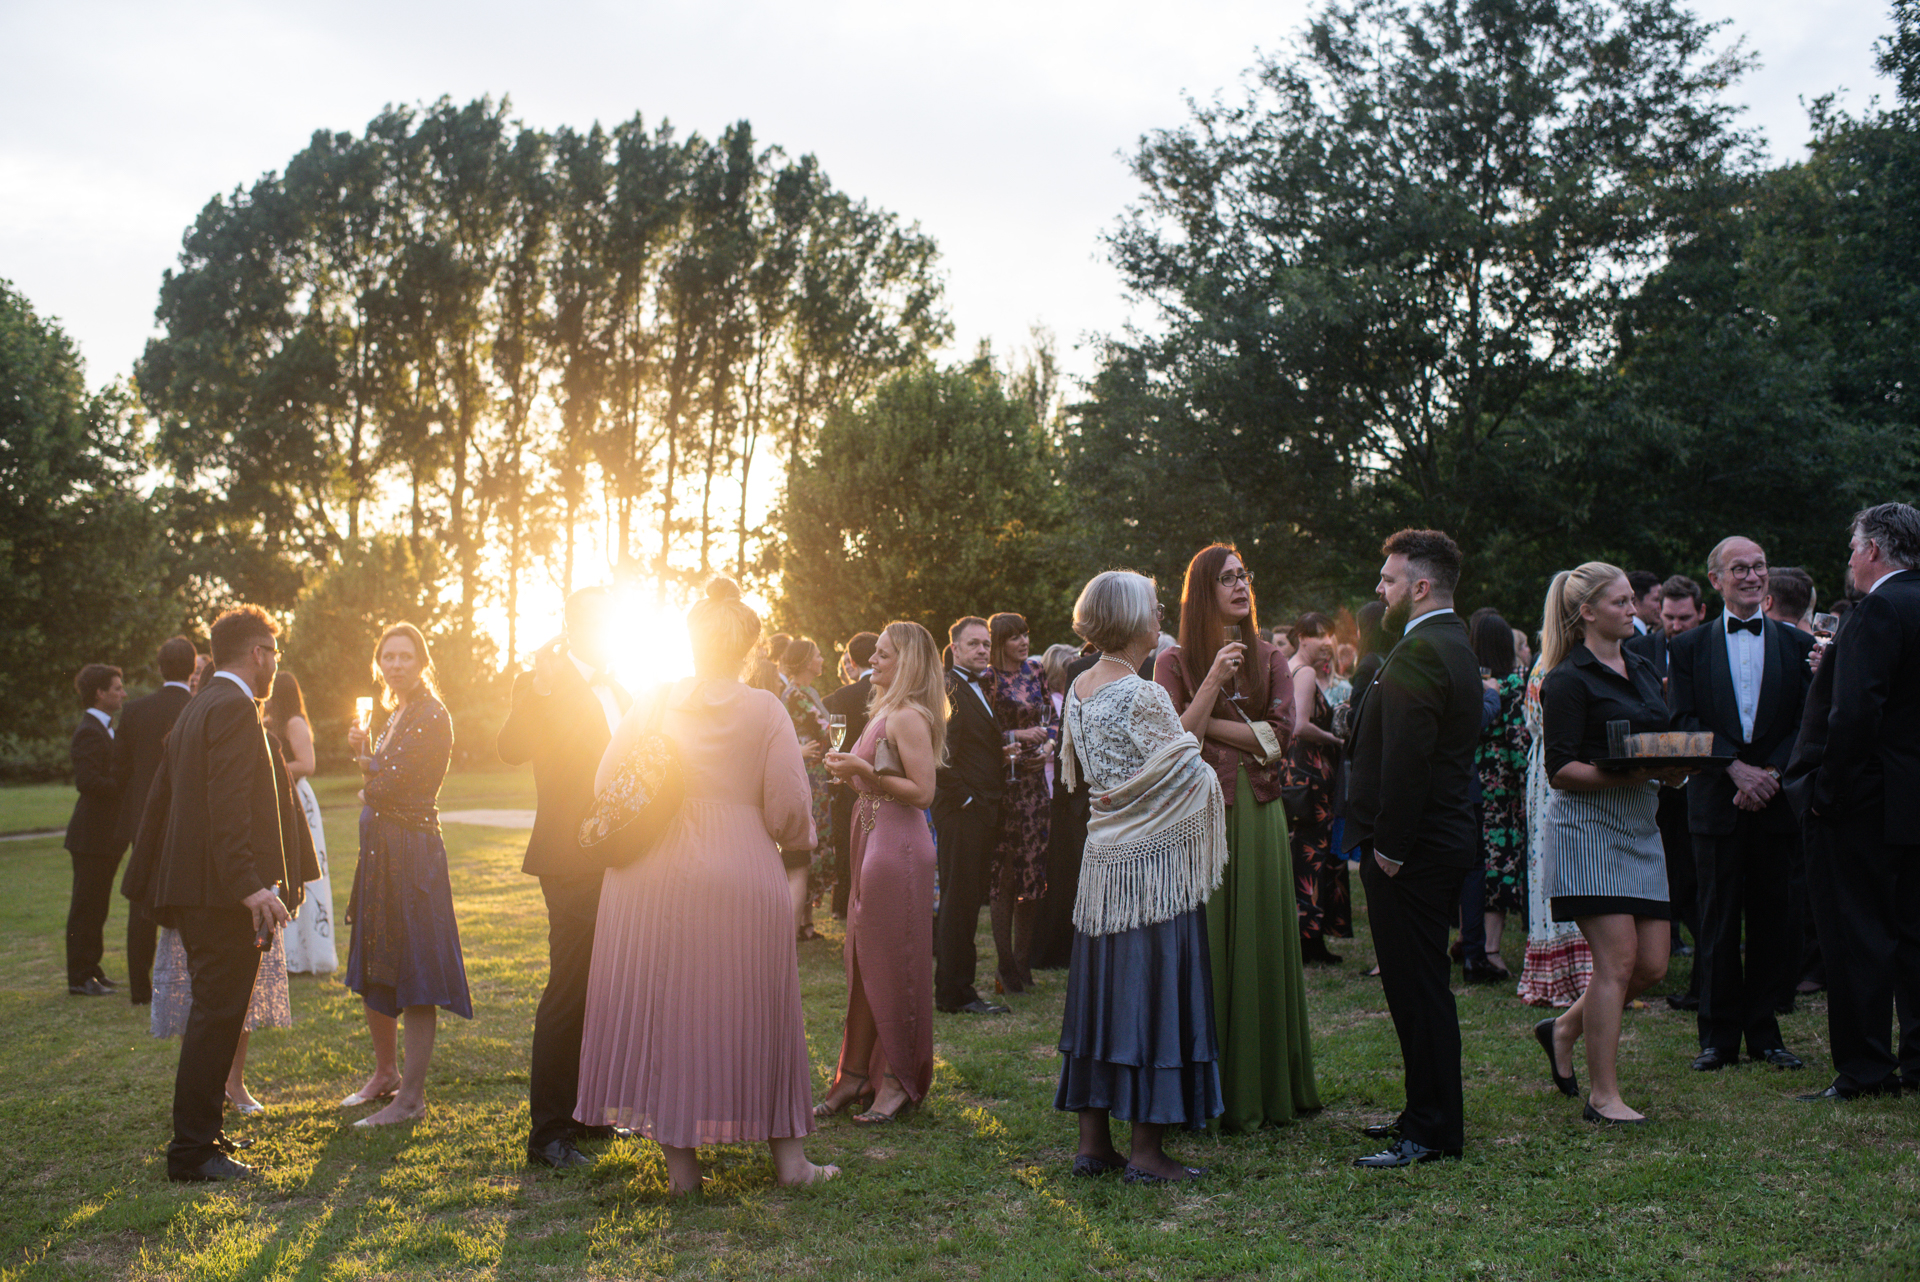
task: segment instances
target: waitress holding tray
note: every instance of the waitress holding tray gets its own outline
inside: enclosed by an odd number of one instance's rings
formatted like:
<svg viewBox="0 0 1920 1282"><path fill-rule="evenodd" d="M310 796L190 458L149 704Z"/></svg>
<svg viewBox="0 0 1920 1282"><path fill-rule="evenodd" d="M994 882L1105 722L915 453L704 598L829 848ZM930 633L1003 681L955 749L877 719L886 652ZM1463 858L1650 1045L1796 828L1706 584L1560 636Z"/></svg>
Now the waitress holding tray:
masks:
<svg viewBox="0 0 1920 1282"><path fill-rule="evenodd" d="M1659 783L1684 779L1685 767L1629 771L1605 770L1591 763L1610 757L1608 723L1629 722L1632 734L1665 732L1670 719L1659 676L1644 657L1622 651L1621 642L1634 635L1634 593L1623 570L1594 561L1556 575L1546 597L1542 629L1544 766L1551 788L1545 821L1543 855L1553 920L1575 922L1593 951L1593 973L1583 996L1556 1019L1543 1020L1534 1030L1550 1061L1554 1084L1567 1096L1579 1093L1570 1053L1583 1034L1591 1089L1582 1117L1597 1124L1642 1124L1647 1119L1622 1100L1615 1070L1623 1007L1666 975L1670 944L1668 881L1655 813Z"/></svg>

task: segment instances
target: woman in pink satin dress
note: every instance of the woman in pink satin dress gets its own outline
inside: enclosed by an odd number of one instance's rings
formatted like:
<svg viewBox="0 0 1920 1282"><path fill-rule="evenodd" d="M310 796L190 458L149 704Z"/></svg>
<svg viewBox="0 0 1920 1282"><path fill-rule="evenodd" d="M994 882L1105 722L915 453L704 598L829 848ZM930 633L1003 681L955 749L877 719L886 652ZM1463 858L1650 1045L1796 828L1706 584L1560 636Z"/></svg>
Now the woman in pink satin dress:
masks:
<svg viewBox="0 0 1920 1282"><path fill-rule="evenodd" d="M780 1184L796 1186L838 1174L838 1168L809 1163L801 1139L813 1131L810 1057L805 1035L791 903L779 847L813 848L811 791L790 719L777 697L737 680L761 625L730 580L717 579L687 614L697 676L640 697L607 747L595 784L600 793L644 734L659 698L667 701L660 727L679 753L685 795L664 833L636 862L604 874L587 997L575 1120L589 1125L622 1124L662 1145L673 1195L699 1188L698 1145L768 1142Z"/></svg>
<svg viewBox="0 0 1920 1282"><path fill-rule="evenodd" d="M933 799L936 766L944 751L947 705L940 653L931 635L918 623L895 621L883 629L872 658L874 695L870 723L852 752L828 754L827 769L858 792L853 825L845 962L849 993L845 1031L835 1081L814 1115L824 1119L864 1099L871 1102L852 1119L865 1125L889 1122L925 1097L933 1072L933 1010L932 936L935 846L922 809ZM903 774L879 775L874 762L883 738L895 749Z"/></svg>

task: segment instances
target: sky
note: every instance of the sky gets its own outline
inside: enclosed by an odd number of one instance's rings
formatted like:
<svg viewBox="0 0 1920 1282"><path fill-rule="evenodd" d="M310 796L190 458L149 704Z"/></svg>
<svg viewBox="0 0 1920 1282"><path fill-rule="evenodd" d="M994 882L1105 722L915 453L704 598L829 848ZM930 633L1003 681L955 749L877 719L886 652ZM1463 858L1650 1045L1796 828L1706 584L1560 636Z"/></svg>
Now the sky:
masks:
<svg viewBox="0 0 1920 1282"><path fill-rule="evenodd" d="M160 275L176 258L181 234L208 199L283 166L317 128L358 132L385 104L510 96L515 116L536 127L612 125L635 114L714 137L733 120L749 119L761 143L817 155L836 186L920 224L941 246L957 355L987 337L1002 354L1025 344L1036 323L1055 332L1069 374L1092 373L1087 339L1145 318L1105 261L1101 239L1139 193L1125 161L1144 133L1184 122L1186 97L1232 96L1260 50L1282 51L1309 13L1305 0L1188 0L1179 7L1126 0L991 0L935 5L906 0L724 0L668 5L652 0L547 0L546 4L334 2L0 0L0 275L77 340L94 386L128 372L150 334ZM1702 17L1735 19L1723 38L1743 37L1765 64L1733 91L1780 160L1798 157L1807 137L1802 100L1838 90L1856 110L1887 87L1874 74L1871 45L1891 24L1877 0L1701 0Z"/></svg>

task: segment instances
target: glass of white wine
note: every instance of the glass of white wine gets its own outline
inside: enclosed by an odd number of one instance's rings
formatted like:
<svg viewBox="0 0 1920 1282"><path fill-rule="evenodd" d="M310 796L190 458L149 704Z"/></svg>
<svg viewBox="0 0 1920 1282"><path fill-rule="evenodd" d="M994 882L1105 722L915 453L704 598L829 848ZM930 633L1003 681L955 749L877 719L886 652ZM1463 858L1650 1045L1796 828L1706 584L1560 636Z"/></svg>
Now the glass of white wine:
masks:
<svg viewBox="0 0 1920 1282"><path fill-rule="evenodd" d="M827 718L827 726L831 743L835 752L846 752L847 719L844 714L829 714Z"/></svg>

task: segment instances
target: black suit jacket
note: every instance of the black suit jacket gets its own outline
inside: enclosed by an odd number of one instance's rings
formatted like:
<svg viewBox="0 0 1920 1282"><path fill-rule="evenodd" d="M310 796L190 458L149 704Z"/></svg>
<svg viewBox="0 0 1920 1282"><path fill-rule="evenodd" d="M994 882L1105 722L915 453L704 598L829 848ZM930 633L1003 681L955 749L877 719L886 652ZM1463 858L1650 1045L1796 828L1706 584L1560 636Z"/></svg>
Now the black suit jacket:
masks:
<svg viewBox="0 0 1920 1282"><path fill-rule="evenodd" d="M78 796L65 834L65 849L79 855L117 859L125 850L126 842L116 837L121 793L112 771L113 737L98 718L85 712L70 742L70 754Z"/></svg>
<svg viewBox="0 0 1920 1282"><path fill-rule="evenodd" d="M536 820L523 861L523 873L539 876L560 876L599 872L605 866L587 858L579 846L578 829L593 803L595 774L611 738L602 702L570 661L562 661L552 692L544 697L534 692L532 672L519 673L512 688L510 713L497 738L498 755L510 765L533 763L537 801ZM616 701L623 712L632 705L630 697L616 689Z"/></svg>
<svg viewBox="0 0 1920 1282"><path fill-rule="evenodd" d="M173 925L172 908L237 906L250 895L277 882L282 900L293 911L304 901L304 885L320 876L312 838L286 772L261 723L258 704L243 688L224 677L211 674L181 712L169 736L142 819L122 893L149 906L160 924Z"/></svg>
<svg viewBox="0 0 1920 1282"><path fill-rule="evenodd" d="M185 688L163 685L159 690L125 704L114 739L113 772L121 793L117 837L122 846L132 843L137 834L141 817L164 750L164 740L191 696Z"/></svg>
<svg viewBox="0 0 1920 1282"><path fill-rule="evenodd" d="M1763 666L1752 740L1744 741L1728 657L1724 624L1718 619L1676 637L1670 645L1668 698L1675 730L1714 733L1714 755L1730 757L1752 766L1785 771L1791 758L1812 677L1806 661L1813 644L1809 635L1769 619L1762 622ZM1735 784L1724 769L1713 769L1693 778L1687 787L1690 832L1721 837L1732 832L1740 812L1734 806ZM1770 831L1793 831L1796 820L1783 790L1761 813Z"/></svg>
<svg viewBox="0 0 1920 1282"><path fill-rule="evenodd" d="M1656 629L1645 633L1640 633L1622 642L1622 651L1639 654L1648 659L1657 674L1663 678L1669 677L1670 643L1664 629Z"/></svg>
<svg viewBox="0 0 1920 1282"><path fill-rule="evenodd" d="M1801 738L1787 775L1796 804L1824 815L1867 819L1877 807L1887 842L1910 844L1920 840L1920 570L1903 570L1887 577L1851 609L1834 637L1808 699Z"/></svg>
<svg viewBox="0 0 1920 1282"><path fill-rule="evenodd" d="M1351 753L1347 821L1352 838L1372 841L1374 850L1391 860L1427 859L1451 867L1469 868L1480 858L1481 830L1471 798L1475 749L1480 737L1483 709L1479 664L1460 616L1450 613L1422 619L1398 642L1361 699Z"/></svg>
<svg viewBox="0 0 1920 1282"><path fill-rule="evenodd" d="M1002 731L995 715L955 669L947 669L947 690L950 708L947 733L947 762L937 769L935 807L956 808L965 804L968 798L997 803L1005 794L1006 761ZM989 686L987 693L991 698L993 678L989 672L984 678Z"/></svg>

